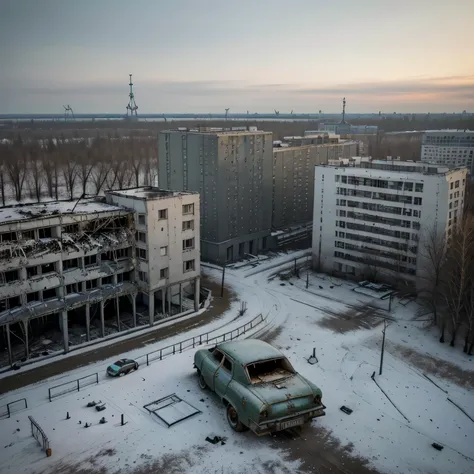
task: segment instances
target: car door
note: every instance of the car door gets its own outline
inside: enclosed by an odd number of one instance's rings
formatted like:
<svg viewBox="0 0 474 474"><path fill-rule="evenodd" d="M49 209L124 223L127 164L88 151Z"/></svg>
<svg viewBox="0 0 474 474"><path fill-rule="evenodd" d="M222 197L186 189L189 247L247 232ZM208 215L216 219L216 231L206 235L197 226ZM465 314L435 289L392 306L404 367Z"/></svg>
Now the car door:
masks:
<svg viewBox="0 0 474 474"><path fill-rule="evenodd" d="M231 359L224 355L224 357L220 365L217 369L214 376L214 389L216 393L222 398L225 394L228 386L232 380L233 368L233 364Z"/></svg>
<svg viewBox="0 0 474 474"><path fill-rule="evenodd" d="M209 357L204 357L201 369L201 373L210 389L214 391L214 380L216 371L220 365L223 359L224 355L219 349L215 348L212 352Z"/></svg>

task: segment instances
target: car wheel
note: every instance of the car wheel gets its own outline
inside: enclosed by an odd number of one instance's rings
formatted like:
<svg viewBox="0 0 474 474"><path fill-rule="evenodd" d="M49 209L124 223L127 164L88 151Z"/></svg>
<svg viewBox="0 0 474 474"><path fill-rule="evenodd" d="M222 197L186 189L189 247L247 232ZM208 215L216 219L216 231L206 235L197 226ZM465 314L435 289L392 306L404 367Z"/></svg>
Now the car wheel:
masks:
<svg viewBox="0 0 474 474"><path fill-rule="evenodd" d="M139 366L137 362L135 365L135 371L136 369L137 371Z"/></svg>
<svg viewBox="0 0 474 474"><path fill-rule="evenodd" d="M198 371L198 375L199 385L202 390L206 390L207 389L207 385L205 380L200 371Z"/></svg>
<svg viewBox="0 0 474 474"><path fill-rule="evenodd" d="M125 374L123 371L119 373L119 377L123 377Z"/></svg>
<svg viewBox="0 0 474 474"><path fill-rule="evenodd" d="M238 414L236 410L233 406L229 404L227 407L227 420L232 429L237 432L242 432L247 430L248 428L244 425L242 423L239 419L239 418Z"/></svg>

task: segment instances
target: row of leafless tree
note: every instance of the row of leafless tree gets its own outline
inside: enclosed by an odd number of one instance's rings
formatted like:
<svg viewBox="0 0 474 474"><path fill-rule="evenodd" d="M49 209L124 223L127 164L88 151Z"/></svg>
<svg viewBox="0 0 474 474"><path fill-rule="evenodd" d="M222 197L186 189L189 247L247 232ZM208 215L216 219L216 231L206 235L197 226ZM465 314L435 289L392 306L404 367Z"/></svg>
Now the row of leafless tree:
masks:
<svg viewBox="0 0 474 474"><path fill-rule="evenodd" d="M455 346L461 337L463 344L463 351L469 355L473 355L474 347L474 215L470 197L472 193L468 192L467 206L463 218L448 239L434 228L429 235L423 250L428 263L426 284L426 288L420 294L432 313L434 323L440 327L440 343L448 339L451 346Z"/></svg>
<svg viewBox="0 0 474 474"><path fill-rule="evenodd" d="M19 137L12 141L0 144L0 192L3 206L12 200L20 202L27 198L38 202L45 199L74 199L86 195L98 195L106 189L114 189L155 184L157 176L157 137L130 136L128 137L99 137L92 139L76 139L50 138L46 140L25 140Z"/></svg>

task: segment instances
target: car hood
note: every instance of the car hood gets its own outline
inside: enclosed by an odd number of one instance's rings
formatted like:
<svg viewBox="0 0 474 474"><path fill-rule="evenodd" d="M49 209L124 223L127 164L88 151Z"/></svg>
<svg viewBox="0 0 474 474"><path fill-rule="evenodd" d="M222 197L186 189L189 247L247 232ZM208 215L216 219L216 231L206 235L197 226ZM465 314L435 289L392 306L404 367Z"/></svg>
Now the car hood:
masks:
<svg viewBox="0 0 474 474"><path fill-rule="evenodd" d="M308 397L313 395L313 389L305 379L297 373L283 380L259 384L253 384L248 386L248 389L263 402L271 405L302 397Z"/></svg>
<svg viewBox="0 0 474 474"><path fill-rule="evenodd" d="M110 364L112 365L108 366L107 370L110 370L114 372L118 372L120 369L120 367L114 364Z"/></svg>

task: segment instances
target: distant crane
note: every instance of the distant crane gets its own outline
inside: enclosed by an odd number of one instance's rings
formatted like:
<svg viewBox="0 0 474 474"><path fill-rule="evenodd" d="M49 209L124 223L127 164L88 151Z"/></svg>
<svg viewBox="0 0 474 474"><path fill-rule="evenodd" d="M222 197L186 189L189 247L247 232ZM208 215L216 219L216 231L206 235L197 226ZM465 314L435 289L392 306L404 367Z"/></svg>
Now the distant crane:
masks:
<svg viewBox="0 0 474 474"><path fill-rule="evenodd" d="M133 87L132 78L132 74L129 74L130 81L129 84L130 89L129 96L129 102L126 107L127 113L127 118L137 120L138 118L137 114L138 106L137 106L134 98Z"/></svg>
<svg viewBox="0 0 474 474"><path fill-rule="evenodd" d="M290 115L293 115L293 108L290 113Z"/></svg>
<svg viewBox="0 0 474 474"><path fill-rule="evenodd" d="M68 121L70 119L75 120L75 118L73 110L69 104L66 106L63 105L64 111L64 115L65 121Z"/></svg>
<svg viewBox="0 0 474 474"><path fill-rule="evenodd" d="M163 114L163 118L165 123L167 122L167 118L166 118L165 114Z"/></svg>
<svg viewBox="0 0 474 474"><path fill-rule="evenodd" d="M225 119L227 122L228 118L228 113L230 109L231 108L225 108Z"/></svg>
<svg viewBox="0 0 474 474"><path fill-rule="evenodd" d="M275 115L278 116L279 116L280 112L278 110L274 109Z"/></svg>

